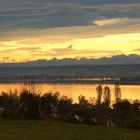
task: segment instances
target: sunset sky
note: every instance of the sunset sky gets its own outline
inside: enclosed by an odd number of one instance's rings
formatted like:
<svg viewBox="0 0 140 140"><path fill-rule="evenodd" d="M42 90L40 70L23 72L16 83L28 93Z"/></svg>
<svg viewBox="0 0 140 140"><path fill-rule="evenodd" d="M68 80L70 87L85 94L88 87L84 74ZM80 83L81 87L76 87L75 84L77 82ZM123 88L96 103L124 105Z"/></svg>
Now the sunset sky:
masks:
<svg viewBox="0 0 140 140"><path fill-rule="evenodd" d="M83 57L92 58L97 58L105 56L110 56L122 54L140 54L140 0L23 0L0 0L0 62L17 62L34 60L39 59L51 59L55 57L58 58L79 58Z"/></svg>

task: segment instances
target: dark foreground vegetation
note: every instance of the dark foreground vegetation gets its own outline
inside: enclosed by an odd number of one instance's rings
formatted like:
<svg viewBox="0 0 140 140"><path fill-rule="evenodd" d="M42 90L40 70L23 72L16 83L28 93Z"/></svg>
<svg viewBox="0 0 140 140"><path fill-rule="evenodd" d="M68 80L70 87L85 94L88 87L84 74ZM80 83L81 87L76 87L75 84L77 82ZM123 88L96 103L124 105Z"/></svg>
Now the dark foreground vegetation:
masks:
<svg viewBox="0 0 140 140"><path fill-rule="evenodd" d="M72 124L64 122L59 121L48 121L36 120L32 120L4 119L0 119L0 139L3 140L139 140L140 136L140 134L138 130L134 130L121 128L107 128L103 126L97 126L78 124Z"/></svg>
<svg viewBox="0 0 140 140"><path fill-rule="evenodd" d="M140 129L140 101L138 100L131 102L125 99L123 101L121 98L121 90L118 84L115 85L114 96L115 94L115 100L113 104L111 104L111 99L110 88L106 85L103 89L101 85L99 85L96 90L97 92L97 97L93 98L89 101L83 96L79 96L78 99L79 103L73 103L71 99L65 96L60 96L59 93L53 93L39 94L39 92L34 84L28 84L20 93L9 91L11 92L7 93L2 92L0 96L0 113L1 117L5 118L8 117L12 118L31 119L39 119L48 121L49 120L55 120L64 121L72 123L76 123L94 125L99 125L110 127L124 127L136 129Z"/></svg>

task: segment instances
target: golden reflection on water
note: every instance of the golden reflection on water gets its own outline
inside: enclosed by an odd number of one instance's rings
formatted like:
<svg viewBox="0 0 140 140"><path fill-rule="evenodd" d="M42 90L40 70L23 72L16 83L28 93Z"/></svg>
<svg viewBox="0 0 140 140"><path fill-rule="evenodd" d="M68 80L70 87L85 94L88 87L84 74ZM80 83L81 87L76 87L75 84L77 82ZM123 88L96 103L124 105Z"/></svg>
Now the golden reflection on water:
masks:
<svg viewBox="0 0 140 140"><path fill-rule="evenodd" d="M91 97L96 97L96 89L97 85L93 84L38 84L39 92L40 90L42 94L47 93L49 91L56 92L56 91L60 92L60 95L64 95L72 98L74 102L77 102L78 100L78 96L81 95L85 96L87 100L88 99ZM130 99L131 100L140 99L140 85L120 85L122 94L122 98ZM7 92L11 90L14 91L16 88L19 92L22 88L22 85L20 84L0 84L0 92L5 91L3 92ZM114 100L114 85L108 85L111 89L112 100ZM103 87L105 86L104 84Z"/></svg>

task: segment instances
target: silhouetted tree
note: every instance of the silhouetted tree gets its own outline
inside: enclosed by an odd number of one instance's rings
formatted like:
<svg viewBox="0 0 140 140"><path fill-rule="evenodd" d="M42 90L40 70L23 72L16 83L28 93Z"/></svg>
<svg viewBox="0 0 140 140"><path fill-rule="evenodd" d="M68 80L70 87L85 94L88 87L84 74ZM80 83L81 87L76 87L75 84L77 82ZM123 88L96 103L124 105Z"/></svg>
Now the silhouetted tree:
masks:
<svg viewBox="0 0 140 140"><path fill-rule="evenodd" d="M40 109L45 112L48 113L52 113L54 109L58 108L57 107L57 106L59 99L58 100L59 96L59 93L58 92L54 93L54 94L50 92L51 93L43 94L45 95L41 96L40 101Z"/></svg>
<svg viewBox="0 0 140 140"><path fill-rule="evenodd" d="M140 116L140 101L139 100L135 100L132 105L132 110L134 115L135 113L135 116Z"/></svg>
<svg viewBox="0 0 140 140"><path fill-rule="evenodd" d="M105 86L104 89L103 97L104 101L103 101L106 107L109 107L111 102L111 92L109 87L107 86Z"/></svg>
<svg viewBox="0 0 140 140"><path fill-rule="evenodd" d="M85 96L80 95L78 98L79 104L82 105L87 105L88 101L88 100L85 99Z"/></svg>
<svg viewBox="0 0 140 140"><path fill-rule="evenodd" d="M30 93L42 94L41 93L42 91L41 90L38 83L34 80L34 77L27 76L29 77L24 77L24 81L22 85L22 90L26 90Z"/></svg>
<svg viewBox="0 0 140 140"><path fill-rule="evenodd" d="M66 96L62 96L59 100L58 107L58 111L59 115L64 116L64 117L70 115L72 107L72 99L71 99Z"/></svg>
<svg viewBox="0 0 140 140"><path fill-rule="evenodd" d="M114 104L113 103L113 108L116 113L116 116L120 117L118 118L121 119L125 119L129 118L131 114L131 111L132 107L131 109L131 104L128 100L124 99L125 100L122 100Z"/></svg>
<svg viewBox="0 0 140 140"><path fill-rule="evenodd" d="M37 118L38 116L39 101L39 97L41 97L37 94L33 93L31 93L27 90L23 90L20 95L19 99L20 103L20 112L21 116L27 118L25 117L30 118Z"/></svg>
<svg viewBox="0 0 140 140"><path fill-rule="evenodd" d="M118 83L116 83L115 86L115 101L118 102L121 100L121 89Z"/></svg>
<svg viewBox="0 0 140 140"><path fill-rule="evenodd" d="M64 96L60 97L58 92L54 93L50 92L43 95L36 94L37 92L36 93L36 88L30 88L35 90L28 90L28 88L24 88L18 96L16 91L14 92L10 91L9 93L2 92L0 96L0 115L5 116L27 118L32 118L51 119L61 119L73 122L73 120L76 122L82 123L97 124L95 123L104 124L108 121L112 122L118 125L118 126L122 126L131 128L135 128L139 129L140 127L139 123L140 121L139 116L140 118L140 101L138 100L133 101L135 102L131 102L125 99L126 100L121 100L121 92L120 88L118 84L116 84L115 87L115 92L116 102L112 105L112 109L110 106L111 100L111 95L110 88L106 85L102 91L102 88L100 84L96 89L97 95L97 99L96 104L94 98L89 101L85 98L85 96L80 95L78 98L79 103L72 103L72 99L71 99L66 96ZM101 99L103 93L103 102L101 105ZM97 107L97 105L100 105L100 108Z"/></svg>
<svg viewBox="0 0 140 140"><path fill-rule="evenodd" d="M2 92L1 97L1 107L3 110L3 116L16 116L18 112L18 97L14 92L13 94L11 90L9 93Z"/></svg>
<svg viewBox="0 0 140 140"><path fill-rule="evenodd" d="M100 83L99 87L98 85L96 89L97 95L97 101L96 102L98 103L96 103L99 107L101 104L102 92L102 87Z"/></svg>
<svg viewBox="0 0 140 140"><path fill-rule="evenodd" d="M117 125L130 128L140 129L140 121L139 116L140 118L140 112L139 108L140 104L139 101L135 101L132 103L130 103L127 99L123 99L125 100L122 100L114 104L113 103L113 108L114 114L113 112L114 118L114 119L117 123Z"/></svg>

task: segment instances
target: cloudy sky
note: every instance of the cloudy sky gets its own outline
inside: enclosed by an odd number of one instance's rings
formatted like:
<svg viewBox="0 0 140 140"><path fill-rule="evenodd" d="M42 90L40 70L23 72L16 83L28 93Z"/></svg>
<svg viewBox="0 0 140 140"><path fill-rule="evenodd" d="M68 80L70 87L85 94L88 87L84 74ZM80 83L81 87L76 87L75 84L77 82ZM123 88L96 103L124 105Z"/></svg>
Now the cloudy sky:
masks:
<svg viewBox="0 0 140 140"><path fill-rule="evenodd" d="M96 58L106 56L110 56L120 54L140 54L140 0L23 0L0 0L0 62L28 61L32 60L41 59L50 59L54 57L61 58L82 58L80 57Z"/></svg>

